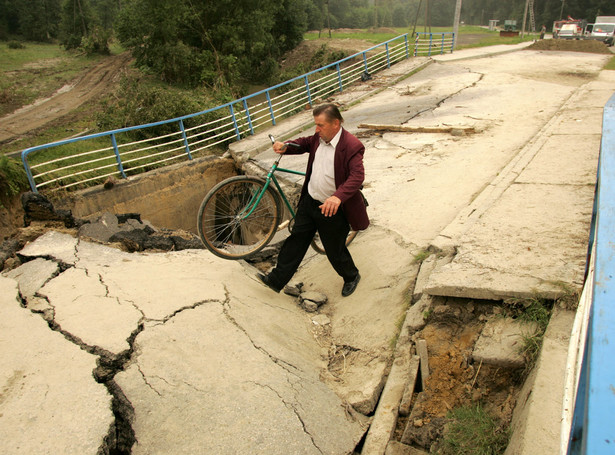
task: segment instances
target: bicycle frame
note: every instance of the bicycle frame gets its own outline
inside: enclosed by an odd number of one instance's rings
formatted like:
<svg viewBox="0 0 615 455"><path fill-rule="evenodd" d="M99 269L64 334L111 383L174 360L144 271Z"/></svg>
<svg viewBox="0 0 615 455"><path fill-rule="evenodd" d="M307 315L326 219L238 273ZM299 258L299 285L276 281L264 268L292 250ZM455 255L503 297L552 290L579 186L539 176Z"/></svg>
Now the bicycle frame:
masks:
<svg viewBox="0 0 615 455"><path fill-rule="evenodd" d="M272 165L265 179L265 184L260 192L254 194L246 207L250 208L248 212L240 215L244 219L250 216L259 204L262 198L272 181L277 189L290 213L292 219L295 217L295 212L292 207L274 174L278 171L291 174L305 176L304 172L278 167L281 159L283 155L280 155Z"/></svg>

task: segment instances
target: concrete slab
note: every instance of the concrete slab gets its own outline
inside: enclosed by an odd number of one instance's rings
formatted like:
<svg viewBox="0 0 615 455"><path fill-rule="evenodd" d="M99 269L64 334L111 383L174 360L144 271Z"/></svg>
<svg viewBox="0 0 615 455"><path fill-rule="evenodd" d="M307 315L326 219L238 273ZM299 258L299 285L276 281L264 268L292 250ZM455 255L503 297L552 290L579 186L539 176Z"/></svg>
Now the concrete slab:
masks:
<svg viewBox="0 0 615 455"><path fill-rule="evenodd" d="M266 454L299 453L306 454L345 453L357 443L362 433L361 425L348 416L338 397L320 381L314 371L303 371L284 359L275 357L266 346L259 345L233 317L235 300L231 299L227 305L223 302L210 302L179 314L168 322L149 327L136 338L135 346L138 353L129 367L116 376L116 381L135 408L134 428L136 441L132 454L173 453L206 453L229 454L243 453ZM233 351L212 346L228 346Z"/></svg>
<svg viewBox="0 0 615 455"><path fill-rule="evenodd" d="M594 192L595 174L600 143L601 118L596 107L574 108L573 99L586 91L583 85L566 104L563 110L541 132L537 140L527 146L526 158L507 168L501 177L500 190L486 189L498 197L478 198L468 211L468 219L457 218L446 230L453 243L460 246L453 261L437 270L431 276L425 291L436 295L451 295L460 297L498 299L513 296L528 297L532 294L541 294L553 298L565 292L560 283L580 288L584 272Z"/></svg>
<svg viewBox="0 0 615 455"><path fill-rule="evenodd" d="M330 297L330 301L318 310L331 318L331 343L339 348L338 364L329 368L327 382L336 392L357 409L369 414L374 410L384 384L385 374L388 369L392 351L391 340L399 330L399 323L403 319L410 290L418 272L418 264L414 263L413 256L394 234L377 226L371 226L368 230L361 232L350 246L354 260L362 275L357 291L348 297L339 298L343 283L340 277L331 280L331 276L337 277L324 256L313 255L305 261L295 278L304 283L304 289L322 292ZM383 254L374 255L374 251L387 252Z"/></svg>
<svg viewBox="0 0 615 455"><path fill-rule="evenodd" d="M475 362L488 364L505 368L523 368L525 365L525 359L522 353L524 338L533 336L536 332L537 328L535 324L530 324L510 318L496 317L487 321L475 345L472 353L472 357Z"/></svg>
<svg viewBox="0 0 615 455"><path fill-rule="evenodd" d="M115 421L111 408L112 398L104 385L96 383L92 375L97 357L84 351L57 332L52 331L41 317L21 307L18 300L17 281L0 275L0 350L2 357L0 364L0 438L3 442L3 454L43 454L56 453L80 455L98 454Z"/></svg>
<svg viewBox="0 0 615 455"><path fill-rule="evenodd" d="M52 261L47 260L40 258L27 262L19 267L8 272L4 276L17 280L21 296L27 300L32 299L41 287L53 276L58 273L59 269L58 264Z"/></svg>
<svg viewBox="0 0 615 455"><path fill-rule="evenodd" d="M566 283L571 286L580 286L583 278L593 198L593 186L555 185L520 185L512 185L460 240L461 244L453 261L432 273L424 291L430 294L496 300L511 297L531 297L538 294L551 298L561 295L565 289L557 283Z"/></svg>
<svg viewBox="0 0 615 455"><path fill-rule="evenodd" d="M143 316L136 306L127 300L109 296L109 290L105 285L101 277L79 268L70 268L64 272L40 289L39 293L46 298L54 310L54 321L64 331L79 339L85 345L102 349L116 355L129 350L130 346L128 340L137 329Z"/></svg>
<svg viewBox="0 0 615 455"><path fill-rule="evenodd" d="M290 296L272 293L256 279L256 270L240 261L225 261L203 250L153 254L129 254L111 247L77 240L69 236L49 234L30 244L20 253L28 257L54 257L71 267L50 280L38 291L53 307L53 322L76 343L75 348L84 347L112 359L126 353L131 356L129 365L114 378L122 397L129 402L135 441L132 453L193 453L204 449L217 453L322 453L347 453L355 447L365 431L366 419L347 406L319 376L327 366L320 346L313 337L314 323ZM237 439L238 432L254 435ZM88 373L92 379L93 364Z"/></svg>
<svg viewBox="0 0 615 455"><path fill-rule="evenodd" d="M48 231L34 242L27 244L18 254L29 258L42 257L47 257L66 264L74 264L76 260L76 248L79 240L73 236L55 231Z"/></svg>
<svg viewBox="0 0 615 455"><path fill-rule="evenodd" d="M571 139L566 135L555 135L547 138L540 151L528 164L514 182L519 184L524 183L556 185L586 185L591 186L595 185L597 168L597 157L595 151L600 149L600 135L592 134L578 134L574 140L576 146L569 147ZM568 163L575 163L574 167Z"/></svg>

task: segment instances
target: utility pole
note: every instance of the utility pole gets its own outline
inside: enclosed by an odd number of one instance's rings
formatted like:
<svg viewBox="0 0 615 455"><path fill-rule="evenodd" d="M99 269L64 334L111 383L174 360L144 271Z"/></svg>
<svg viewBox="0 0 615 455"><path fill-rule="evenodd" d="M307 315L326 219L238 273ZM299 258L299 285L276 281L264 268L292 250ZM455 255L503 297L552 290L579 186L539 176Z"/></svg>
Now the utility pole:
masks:
<svg viewBox="0 0 615 455"><path fill-rule="evenodd" d="M562 3L560 13L560 20L563 19L563 12L565 1L566 0L562 0Z"/></svg>
<svg viewBox="0 0 615 455"><path fill-rule="evenodd" d="M456 44L458 40L459 25L460 19L460 13L462 4L462 0L456 0L456 5L454 19L453 29L454 39L454 43Z"/></svg>
<svg viewBox="0 0 615 455"><path fill-rule="evenodd" d="M330 24L330 13L329 4L329 0L326 0L325 5L326 3L327 11L327 25L329 34L329 38L332 38Z"/></svg>
<svg viewBox="0 0 615 455"><path fill-rule="evenodd" d="M523 21L522 25L521 38L523 38L525 33L526 24L527 14L528 10L529 0L526 0L524 11Z"/></svg>

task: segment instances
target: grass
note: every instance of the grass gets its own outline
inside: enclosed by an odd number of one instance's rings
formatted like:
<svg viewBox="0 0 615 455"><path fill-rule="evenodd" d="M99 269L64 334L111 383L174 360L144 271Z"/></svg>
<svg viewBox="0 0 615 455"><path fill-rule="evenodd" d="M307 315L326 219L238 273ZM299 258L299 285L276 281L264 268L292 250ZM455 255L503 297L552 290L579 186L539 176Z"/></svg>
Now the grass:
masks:
<svg viewBox="0 0 615 455"><path fill-rule="evenodd" d="M22 49L10 49L7 43L0 43L0 72L3 76L0 80L0 116L7 114L18 107L30 104L38 99L47 97L74 79L79 73L97 63L102 57L88 57L84 54L66 51L56 44L34 43L27 42Z"/></svg>
<svg viewBox="0 0 615 455"><path fill-rule="evenodd" d="M439 454L444 455L499 455L505 452L509 438L509 433L500 422L487 413L485 409L479 404L460 407L451 411L448 416L450 420L445 431L443 446Z"/></svg>
<svg viewBox="0 0 615 455"><path fill-rule="evenodd" d="M604 69L609 70L615 70L615 56L613 56L605 66Z"/></svg>
<svg viewBox="0 0 615 455"><path fill-rule="evenodd" d="M28 187L28 183L26 175L20 162L17 161L5 156L0 156L0 207L3 207L9 200L17 195Z"/></svg>
<svg viewBox="0 0 615 455"><path fill-rule="evenodd" d="M425 260L431 255L431 252L427 250L422 250L415 255L413 259L414 261L414 263L418 263L420 264Z"/></svg>
<svg viewBox="0 0 615 455"><path fill-rule="evenodd" d="M511 299L507 301L509 311L509 315L518 320L535 326L536 330L533 334L523 335L523 342L518 351L526 358L525 373L529 372L535 364L541 349L544 337L550 318L554 301L542 298L538 296L526 299Z"/></svg>
<svg viewBox="0 0 615 455"><path fill-rule="evenodd" d="M480 35L485 35L474 43L466 45L457 45L456 49L487 46L505 44L517 44L523 41L530 41L534 39L534 35L526 34L523 39L519 37L500 37L498 31L491 31L483 27L475 26L461 26L459 29L459 35L467 34ZM354 32L337 32L332 30L331 35L331 39L351 39L364 40L376 44L384 42L406 33L412 33L412 27L404 28L389 28L386 30L395 30L392 32L379 32L378 29L359 29ZM431 33L439 33L452 32L452 27L431 27ZM309 32L304 35L304 39L309 40L319 39L319 32ZM320 39L329 37L328 31L324 30L320 35ZM425 31L423 26L417 26L415 31L422 33Z"/></svg>

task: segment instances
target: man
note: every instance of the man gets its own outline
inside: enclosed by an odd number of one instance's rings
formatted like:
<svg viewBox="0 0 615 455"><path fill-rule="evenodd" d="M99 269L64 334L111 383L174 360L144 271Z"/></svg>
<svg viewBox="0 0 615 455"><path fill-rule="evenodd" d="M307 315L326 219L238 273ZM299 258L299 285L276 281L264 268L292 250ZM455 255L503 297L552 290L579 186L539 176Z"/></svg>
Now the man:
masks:
<svg viewBox="0 0 615 455"><path fill-rule="evenodd" d="M267 275L259 274L259 278L270 288L278 293L289 282L299 266L316 232L318 232L330 263L344 281L342 296L348 296L354 292L361 277L345 244L350 227L354 230L362 230L368 227L369 223L364 200L360 191L364 178L363 155L365 150L363 144L354 136L342 128L343 118L338 108L331 103L314 108L315 135L290 141L299 147L289 147L281 142L275 142L272 149L277 153L299 154L309 153L305 181L302 188L300 200L291 234L284 243L279 253L276 267Z"/></svg>

